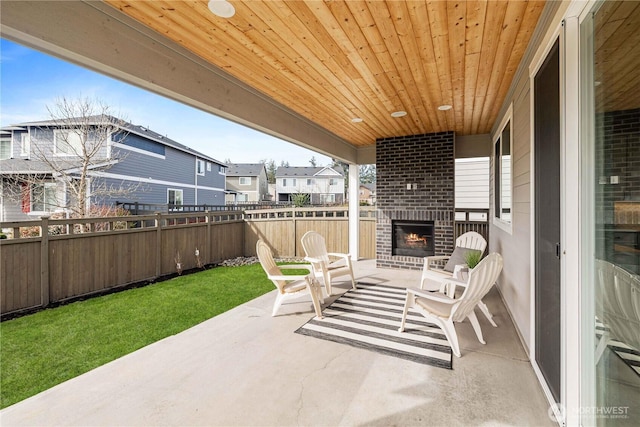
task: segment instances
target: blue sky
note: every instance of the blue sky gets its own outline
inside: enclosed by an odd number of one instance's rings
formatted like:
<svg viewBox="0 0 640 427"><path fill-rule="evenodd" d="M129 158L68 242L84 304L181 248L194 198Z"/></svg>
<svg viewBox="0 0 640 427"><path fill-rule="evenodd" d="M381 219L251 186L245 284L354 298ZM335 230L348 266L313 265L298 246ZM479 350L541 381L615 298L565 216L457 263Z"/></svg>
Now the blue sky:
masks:
<svg viewBox="0 0 640 427"><path fill-rule="evenodd" d="M221 161L228 159L235 163L255 163L263 159L273 159L278 166L281 161L288 161L291 166L310 166L309 160L314 156L319 166L329 164L331 159L323 155L256 131L111 78L0 38L0 125L4 126L27 121L44 120L50 118L47 107L53 107L57 99L64 97L72 99L85 98L99 99L109 105L114 114L135 124L145 126L174 140Z"/></svg>

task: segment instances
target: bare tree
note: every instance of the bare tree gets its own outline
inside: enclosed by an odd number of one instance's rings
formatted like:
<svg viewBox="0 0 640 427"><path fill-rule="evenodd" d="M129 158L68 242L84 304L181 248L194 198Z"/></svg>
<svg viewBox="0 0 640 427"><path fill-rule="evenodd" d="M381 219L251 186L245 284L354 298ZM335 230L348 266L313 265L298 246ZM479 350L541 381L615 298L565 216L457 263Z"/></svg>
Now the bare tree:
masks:
<svg viewBox="0 0 640 427"><path fill-rule="evenodd" d="M57 100L55 104L47 107L51 120L39 123L38 127L33 129L30 136L31 157L34 173L25 173L13 179L21 183L12 188L22 188L18 195L23 201L25 188L40 188L39 193L32 192L33 198L44 197L49 207L64 209L74 217L82 217L91 216L90 198L95 202L126 196L141 190L141 184L133 182L110 184L100 175L124 158L122 150L115 149L114 145L121 142L127 137L126 122L112 115L110 107L102 101L88 98L80 99L69 99L64 97ZM45 184L53 180L64 184L65 197L46 197ZM104 214L104 209L97 210Z"/></svg>

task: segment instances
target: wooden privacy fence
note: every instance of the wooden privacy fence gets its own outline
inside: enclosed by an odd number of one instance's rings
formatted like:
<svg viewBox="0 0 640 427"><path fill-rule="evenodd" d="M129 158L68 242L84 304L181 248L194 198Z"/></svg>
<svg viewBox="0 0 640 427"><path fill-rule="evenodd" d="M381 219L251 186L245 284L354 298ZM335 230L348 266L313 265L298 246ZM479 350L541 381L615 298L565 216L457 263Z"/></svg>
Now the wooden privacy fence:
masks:
<svg viewBox="0 0 640 427"><path fill-rule="evenodd" d="M245 212L245 219L247 227L245 234L245 254L255 255L256 241L261 238L269 243L277 257L305 257L300 239L308 231L313 230L319 232L325 239L328 252L334 252L349 253L348 209L344 207L326 207L324 208L300 208L253 210ZM375 208L364 207L360 208L359 230L359 258L375 258L375 230L376 226L375 215Z"/></svg>
<svg viewBox="0 0 640 427"><path fill-rule="evenodd" d="M38 237L14 238L0 241L0 310L3 315L13 312L47 306L51 303L93 294L134 283L148 281L177 272L178 261L182 270L198 267L197 249L201 264L209 264L243 255L244 225L241 212L161 214L131 217L52 220L46 218L36 221L2 223L2 228L11 228L15 237L26 229L39 229Z"/></svg>
<svg viewBox="0 0 640 427"><path fill-rule="evenodd" d="M198 267L197 248L201 264L206 265L241 256L254 256L257 239L261 238L268 242L278 257L304 257L300 241L302 235L309 230L316 230L326 238L328 252L349 252L348 208L344 207L297 208L218 212L188 212L121 217L53 220L45 218L35 221L1 223L0 228L13 230L14 239L0 240L0 314L4 315L46 306L50 304L93 294L139 282L150 281L176 272L178 260L183 271ZM359 230L359 257L364 258L376 258L376 231L375 208L362 207L360 211ZM456 221L455 236L470 230L478 231L488 239L487 213L481 211L474 214L466 211L464 221Z"/></svg>

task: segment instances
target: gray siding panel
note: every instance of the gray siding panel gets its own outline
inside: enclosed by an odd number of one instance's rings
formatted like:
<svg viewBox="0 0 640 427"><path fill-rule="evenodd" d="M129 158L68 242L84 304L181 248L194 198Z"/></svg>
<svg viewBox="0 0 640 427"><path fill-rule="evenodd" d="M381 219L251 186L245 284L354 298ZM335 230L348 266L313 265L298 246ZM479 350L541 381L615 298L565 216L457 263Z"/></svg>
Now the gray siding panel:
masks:
<svg viewBox="0 0 640 427"><path fill-rule="evenodd" d="M530 324L532 283L530 279L531 269L531 202L530 153L531 149L530 132L530 93L528 76L524 76L518 85L521 90L513 101L513 116L512 120L513 138L513 157L512 230L511 234L492 224L490 232L490 250L501 253L504 259L504 270L498 281L498 286L515 324L526 346L530 348L530 336L532 325ZM490 188L493 194L493 184Z"/></svg>

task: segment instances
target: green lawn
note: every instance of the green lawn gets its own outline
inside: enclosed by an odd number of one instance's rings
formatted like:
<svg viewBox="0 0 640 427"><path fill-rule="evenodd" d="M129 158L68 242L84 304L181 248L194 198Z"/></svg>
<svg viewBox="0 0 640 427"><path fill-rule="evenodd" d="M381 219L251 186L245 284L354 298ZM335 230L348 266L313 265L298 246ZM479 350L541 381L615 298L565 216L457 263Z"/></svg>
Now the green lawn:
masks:
<svg viewBox="0 0 640 427"><path fill-rule="evenodd" d="M0 323L0 407L6 407L156 341L184 330L274 289L259 264L239 267L219 267L146 286L38 312L34 314Z"/></svg>

